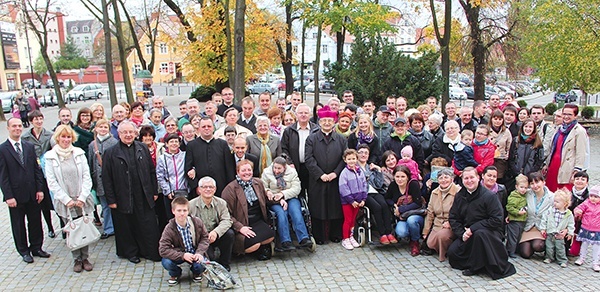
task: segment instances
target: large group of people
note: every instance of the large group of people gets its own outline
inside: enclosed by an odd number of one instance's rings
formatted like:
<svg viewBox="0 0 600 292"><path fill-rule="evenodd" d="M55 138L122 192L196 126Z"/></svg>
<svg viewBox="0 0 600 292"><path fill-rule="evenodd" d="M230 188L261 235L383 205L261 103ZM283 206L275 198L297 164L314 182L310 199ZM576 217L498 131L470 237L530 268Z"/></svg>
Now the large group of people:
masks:
<svg viewBox="0 0 600 292"><path fill-rule="evenodd" d="M15 117L8 120L9 139L0 146L0 177L4 200L9 207L15 246L25 262L32 263L32 256L51 257L42 249L43 233L41 213L47 222L48 236L55 237L50 210L54 210L63 224L80 216L93 215L97 224L102 226L102 240L114 236L117 256L138 264L142 258L160 262L168 272L170 286L178 283L182 273L180 265L189 262L193 281L200 281L205 268L199 263L211 259L230 269L232 255L254 254L260 260L269 260L274 240L282 251L314 247L311 238L316 244L339 243L348 251L361 247L354 232L361 208L369 208L378 245L384 246L408 240L411 255L433 254L468 276L484 272L496 280L517 273L509 259L519 256L528 259L537 252L545 253L545 262L567 266L566 255L581 255L575 263L582 266L591 245L593 269L600 273L600 187L588 188L589 137L577 120L578 106L567 104L555 114L554 124L544 121L544 107L520 108L509 93L502 104L496 94L486 103L478 100L470 107L447 103L442 115L435 97L428 98L425 104L409 108L409 99L389 97L378 109L370 99L357 106L352 91L343 92L343 102L336 98L310 108L296 92L286 100L272 102L270 93L259 94L258 103L251 97L243 98L240 105L234 104L233 90L225 88L203 106L194 98L179 104L179 118L165 107L162 98L154 97L148 106L139 102L115 105L109 120L101 103L79 109L74 124L70 108L58 110L59 122L52 131L44 127L44 115L37 109L27 115L32 127ZM72 251L74 272L92 271L89 246ZM307 229L302 201L310 214L311 228ZM99 215L95 204L101 205Z"/></svg>

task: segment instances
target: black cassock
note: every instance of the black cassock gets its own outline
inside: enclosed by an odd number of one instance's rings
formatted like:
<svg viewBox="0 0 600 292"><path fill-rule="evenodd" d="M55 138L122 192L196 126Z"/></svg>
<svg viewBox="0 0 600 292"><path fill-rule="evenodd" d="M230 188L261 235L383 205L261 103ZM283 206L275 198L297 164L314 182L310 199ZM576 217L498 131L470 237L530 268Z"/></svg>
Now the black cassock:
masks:
<svg viewBox="0 0 600 292"><path fill-rule="evenodd" d="M494 280L510 276L516 273L516 269L508 260L508 255L502 242L503 234L503 209L497 197L483 186L479 185L473 193L470 193L463 187L456 196L449 215L449 221L453 231L457 238L450 246L447 253L450 264L453 268L463 270L469 269L473 272L487 272ZM473 234L467 241L463 242L462 238L465 228L470 228Z"/></svg>
<svg viewBox="0 0 600 292"><path fill-rule="evenodd" d="M221 139L214 138L207 142L200 137L188 143L186 150L185 165L186 173L194 167L196 174L194 180L188 179L190 189L193 197L195 197L195 190L198 184L199 179L205 176L210 176L215 180L217 189L215 195L221 198L221 192L229 183L235 179L236 170L235 161L232 156L230 150L226 141Z"/></svg>

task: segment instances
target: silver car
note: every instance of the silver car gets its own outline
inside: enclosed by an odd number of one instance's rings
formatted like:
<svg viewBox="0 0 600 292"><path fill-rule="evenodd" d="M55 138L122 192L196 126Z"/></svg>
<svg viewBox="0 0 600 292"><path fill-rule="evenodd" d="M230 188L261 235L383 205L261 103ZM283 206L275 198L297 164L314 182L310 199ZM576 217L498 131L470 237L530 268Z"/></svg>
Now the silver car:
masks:
<svg viewBox="0 0 600 292"><path fill-rule="evenodd" d="M4 113L8 113L12 111L12 107L14 102L14 99L19 92L17 91L13 91L15 92L0 92L0 99L2 103L2 108Z"/></svg>
<svg viewBox="0 0 600 292"><path fill-rule="evenodd" d="M273 94L279 91L278 90L276 86L271 83L257 83L255 84L250 86L249 89L250 93L254 94L258 94L262 93L266 91L271 92L269 93Z"/></svg>
<svg viewBox="0 0 600 292"><path fill-rule="evenodd" d="M97 83L90 84L82 84L78 85L68 92L66 96L70 101L76 100L95 99L101 99L105 91L102 85Z"/></svg>

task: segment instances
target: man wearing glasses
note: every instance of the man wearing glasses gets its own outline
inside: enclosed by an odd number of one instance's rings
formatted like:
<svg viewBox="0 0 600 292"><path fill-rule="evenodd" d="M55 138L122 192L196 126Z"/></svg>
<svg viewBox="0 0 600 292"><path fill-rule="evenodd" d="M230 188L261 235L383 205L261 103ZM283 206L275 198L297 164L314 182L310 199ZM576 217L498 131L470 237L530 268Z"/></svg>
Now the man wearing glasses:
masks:
<svg viewBox="0 0 600 292"><path fill-rule="evenodd" d="M234 98L234 94L232 89L228 87L227 87L222 90L221 95L222 95L223 103L218 106L217 114L221 116L224 116L225 111L230 108L232 107L238 110L238 112L242 112L242 107L233 103Z"/></svg>

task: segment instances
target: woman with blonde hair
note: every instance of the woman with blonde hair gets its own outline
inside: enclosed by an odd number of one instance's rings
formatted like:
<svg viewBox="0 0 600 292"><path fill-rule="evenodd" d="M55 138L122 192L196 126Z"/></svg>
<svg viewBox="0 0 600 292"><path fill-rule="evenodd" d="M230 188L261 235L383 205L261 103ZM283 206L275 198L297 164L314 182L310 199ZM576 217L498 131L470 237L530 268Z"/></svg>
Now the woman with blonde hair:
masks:
<svg viewBox="0 0 600 292"><path fill-rule="evenodd" d="M92 113L92 123L95 124L98 120L103 119L107 119L105 112L104 106L100 103L93 103L90 107L90 109Z"/></svg>
<svg viewBox="0 0 600 292"><path fill-rule="evenodd" d="M92 182L85 152L81 149L72 145L78 136L73 129L66 125L60 125L56 130L52 137L56 144L52 149L45 154L45 172L47 179L49 189L53 194L53 200L56 212L61 218L65 222L71 218L75 219L93 212L95 205L91 194ZM83 270L90 271L94 268L88 259L89 255L89 246L87 246L72 251L74 262L73 271L79 273Z"/></svg>
<svg viewBox="0 0 600 292"><path fill-rule="evenodd" d="M379 139L375 133L374 129L373 122L370 117L366 114L362 114L358 116L357 124L358 125L354 132L348 138L348 149L358 149L359 145L366 144L369 148L370 154L367 163L378 163L381 156L379 144Z"/></svg>

